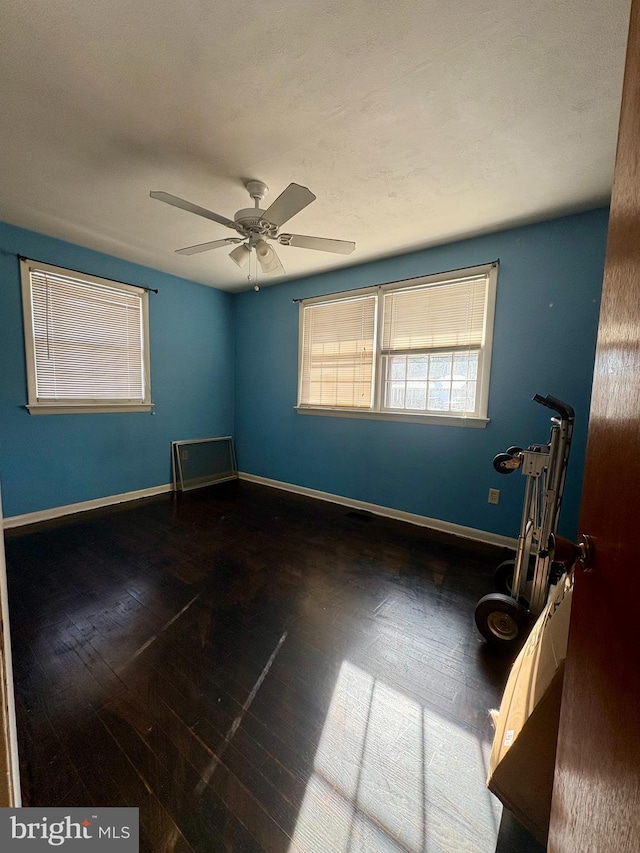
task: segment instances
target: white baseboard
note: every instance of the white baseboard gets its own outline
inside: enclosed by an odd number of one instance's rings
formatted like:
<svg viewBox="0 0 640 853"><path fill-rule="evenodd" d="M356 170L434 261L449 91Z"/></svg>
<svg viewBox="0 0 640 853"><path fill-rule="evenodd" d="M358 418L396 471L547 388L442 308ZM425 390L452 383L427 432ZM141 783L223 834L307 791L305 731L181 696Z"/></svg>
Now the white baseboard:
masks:
<svg viewBox="0 0 640 853"><path fill-rule="evenodd" d="M169 484L153 487L67 505L59 506L44 510L4 518L3 527L7 529L40 522L53 519L67 515L100 508L111 505L166 493L173 490L173 486Z"/></svg>
<svg viewBox="0 0 640 853"><path fill-rule="evenodd" d="M445 521L341 496L240 471L238 477L244 480L361 510L377 515L403 521L460 537L515 550L517 543L517 539ZM6 529L32 524L73 514L170 492L174 487L170 484L158 486L43 510L4 518L3 525Z"/></svg>
<svg viewBox="0 0 640 853"><path fill-rule="evenodd" d="M407 522L420 526L447 533L463 538L507 548L515 550L517 546L517 539L453 523L366 502L255 475L243 472L238 473L240 479L299 494L352 508L363 510L373 514Z"/></svg>

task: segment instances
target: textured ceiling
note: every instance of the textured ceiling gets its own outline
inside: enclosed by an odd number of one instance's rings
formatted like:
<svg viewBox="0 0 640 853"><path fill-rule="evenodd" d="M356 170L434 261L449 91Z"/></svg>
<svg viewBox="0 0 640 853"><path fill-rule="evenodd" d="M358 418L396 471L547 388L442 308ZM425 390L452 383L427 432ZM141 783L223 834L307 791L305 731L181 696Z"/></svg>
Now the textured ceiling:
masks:
<svg viewBox="0 0 640 853"><path fill-rule="evenodd" d="M175 255L173 249L233 235L224 227L150 199L149 190L164 190L228 216L251 204L242 181L257 178L271 186L264 207L291 181L308 186L318 198L283 230L357 241L356 253L348 257L289 247L277 248L289 276L299 276L594 206L608 200L612 178L629 7L629 0L478 0L366 2L362 0L271 0L249 5L224 0L47 0L4 0L0 38L0 219L224 289L246 289L246 273L232 263L225 248L189 257Z"/></svg>

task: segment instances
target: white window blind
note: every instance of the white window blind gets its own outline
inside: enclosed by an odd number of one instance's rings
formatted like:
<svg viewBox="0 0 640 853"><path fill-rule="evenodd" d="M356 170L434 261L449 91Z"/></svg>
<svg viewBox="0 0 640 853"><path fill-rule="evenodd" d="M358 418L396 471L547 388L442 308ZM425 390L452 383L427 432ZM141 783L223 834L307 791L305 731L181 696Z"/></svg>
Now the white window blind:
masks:
<svg viewBox="0 0 640 853"><path fill-rule="evenodd" d="M365 296L305 305L303 309L303 337L302 344L299 401L301 405L342 407L371 408L372 402L376 301L375 293Z"/></svg>
<svg viewBox="0 0 640 853"><path fill-rule="evenodd" d="M65 272L57 268L30 264L23 273L23 286L27 287L24 298L29 307L29 316L24 316L27 336L29 379L29 408L78 406L90 411L99 406L104 408L144 406L151 408L149 387L146 318L146 292L140 288Z"/></svg>
<svg viewBox="0 0 640 853"><path fill-rule="evenodd" d="M487 285L487 275L479 278L439 285L386 291L384 295L382 350L387 353L440 349L448 349L479 347L482 343Z"/></svg>

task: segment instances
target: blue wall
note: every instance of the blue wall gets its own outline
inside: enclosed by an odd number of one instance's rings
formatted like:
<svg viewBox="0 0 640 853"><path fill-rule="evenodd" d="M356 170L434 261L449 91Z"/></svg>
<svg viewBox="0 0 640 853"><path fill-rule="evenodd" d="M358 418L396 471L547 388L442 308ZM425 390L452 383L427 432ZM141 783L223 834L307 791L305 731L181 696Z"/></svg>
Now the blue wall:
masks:
<svg viewBox="0 0 640 853"><path fill-rule="evenodd" d="M233 362L232 295L9 225L0 224L0 476L5 516L10 516L170 483L170 441L233 433ZM138 285L158 288L159 292L149 297L152 400L155 404L155 413L132 413L32 416L26 411L26 380L18 255Z"/></svg>
<svg viewBox="0 0 640 853"><path fill-rule="evenodd" d="M9 516L164 484L170 482L170 440L234 433L234 389L236 444L241 471L514 537L519 527L524 481L519 474L500 478L490 465L494 455L510 445L547 441L548 412L529 401L533 393L551 393L573 404L578 414L561 528L569 536L576 531L607 225L607 211L603 209L432 249L232 296L210 288L18 228L0 224L0 470L5 514ZM297 382L298 307L291 299L355 288L487 262L500 257L488 428L481 430L431 425L296 415L295 409ZM150 298L151 374L155 413L32 416L25 410L26 386L18 255L158 289ZM500 506L489 506L486 499L489 486L502 489Z"/></svg>
<svg viewBox="0 0 640 853"><path fill-rule="evenodd" d="M519 473L501 477L491 468L493 456L511 445L547 442L550 413L530 400L534 393L552 394L574 405L577 420L560 530L571 536L576 532L609 211L602 209L470 240L237 295L234 300L236 335L236 441L241 471L505 535L518 535L525 480ZM299 415L294 411L297 389L298 308L292 299L351 289L488 262L500 257L489 409L491 421L485 430L421 424ZM502 489L498 507L487 504L488 487Z"/></svg>

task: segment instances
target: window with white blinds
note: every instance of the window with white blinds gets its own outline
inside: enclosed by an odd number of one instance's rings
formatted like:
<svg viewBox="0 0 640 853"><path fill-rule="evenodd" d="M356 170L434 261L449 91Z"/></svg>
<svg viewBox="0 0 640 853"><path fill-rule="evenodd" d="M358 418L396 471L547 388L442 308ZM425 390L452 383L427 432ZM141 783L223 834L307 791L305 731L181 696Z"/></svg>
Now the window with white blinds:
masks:
<svg viewBox="0 0 640 853"><path fill-rule="evenodd" d="M29 400L28 408L33 414L90 411L147 411L151 409L149 374L147 291L139 288L25 260L22 264L22 275Z"/></svg>
<svg viewBox="0 0 640 853"><path fill-rule="evenodd" d="M301 302L300 378L298 410L340 410L379 417L396 416L482 420L486 421L497 271L497 263L439 276L431 276L368 289L338 297L315 298Z"/></svg>
<svg viewBox="0 0 640 853"><path fill-rule="evenodd" d="M484 336L488 275L451 282L386 291L383 297L382 369L384 377L383 408L394 411L425 412L444 414L473 415L477 413L478 367Z"/></svg>
<svg viewBox="0 0 640 853"><path fill-rule="evenodd" d="M304 405L343 407L370 408L372 404L375 321L376 315L376 295L367 295L359 297L332 300L303 306L302 335L302 351L300 385L300 403Z"/></svg>

